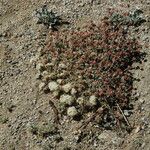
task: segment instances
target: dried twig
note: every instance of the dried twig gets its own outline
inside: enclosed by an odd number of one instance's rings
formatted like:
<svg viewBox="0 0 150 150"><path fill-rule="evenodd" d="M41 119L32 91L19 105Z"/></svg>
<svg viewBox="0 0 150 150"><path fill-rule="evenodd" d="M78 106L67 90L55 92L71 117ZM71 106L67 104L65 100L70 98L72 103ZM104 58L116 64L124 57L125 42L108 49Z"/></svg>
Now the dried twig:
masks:
<svg viewBox="0 0 150 150"><path fill-rule="evenodd" d="M105 109L101 107L98 109L97 110L94 114L93 112L93 115L84 122L79 128L79 129L83 129L94 119L97 115L102 114L102 113L104 110Z"/></svg>
<svg viewBox="0 0 150 150"><path fill-rule="evenodd" d="M118 103L116 103L117 106L119 110L123 116L124 119L129 127L131 127L131 126L128 120L124 114Z"/></svg>
<svg viewBox="0 0 150 150"><path fill-rule="evenodd" d="M59 118L59 114L58 110L55 105L50 99L49 102L49 103L52 108L54 112L55 117L54 115L54 121L58 124L60 124Z"/></svg>

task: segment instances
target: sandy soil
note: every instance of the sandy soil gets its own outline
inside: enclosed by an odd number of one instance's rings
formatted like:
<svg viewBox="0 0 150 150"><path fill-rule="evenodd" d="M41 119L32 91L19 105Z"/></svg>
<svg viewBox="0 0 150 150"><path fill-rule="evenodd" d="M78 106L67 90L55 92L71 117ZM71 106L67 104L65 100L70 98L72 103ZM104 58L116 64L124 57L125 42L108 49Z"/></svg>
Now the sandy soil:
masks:
<svg viewBox="0 0 150 150"><path fill-rule="evenodd" d="M133 75L141 80L133 84L137 89L138 100L134 102L134 108L133 113L129 118L129 120L134 127L133 131L129 134L124 132L120 135L114 131L108 131L95 128L88 128L85 137L81 142L77 142L79 137L74 128L79 124L75 121L71 121L64 117L62 120L62 124L59 128L59 133L53 136L45 138L44 139L31 134L29 130L30 123L42 125L46 122L52 122L53 125L54 114L52 109L47 102L52 98L51 94L44 94L38 91L38 82L36 79L36 70L34 64L29 61L35 56L38 50L44 46L46 36L49 30L41 25L37 25L32 14L36 9L41 7L44 3L44 0L2 0L0 3L1 12L0 13L0 62L0 150L46 150L50 149L61 150L74 150L78 149L87 150L136 150L149 150L150 144L150 88L150 51L146 45L149 45L150 25L150 19L148 15L150 12L150 3L148 0L140 1L136 0L132 1L128 0L83 0L85 1L77 0L73 1L69 0L52 0L47 3L48 7L60 14L64 19L70 22L70 26L62 26L61 28L69 27L70 28L83 25L88 20L93 20L96 22L106 14L107 8L116 8L122 11L127 10L131 10L137 7L142 9L147 20L147 22L141 26L139 30L143 30L138 35L140 40L143 45L143 51L147 53L147 62L142 63L143 71L135 71Z"/></svg>

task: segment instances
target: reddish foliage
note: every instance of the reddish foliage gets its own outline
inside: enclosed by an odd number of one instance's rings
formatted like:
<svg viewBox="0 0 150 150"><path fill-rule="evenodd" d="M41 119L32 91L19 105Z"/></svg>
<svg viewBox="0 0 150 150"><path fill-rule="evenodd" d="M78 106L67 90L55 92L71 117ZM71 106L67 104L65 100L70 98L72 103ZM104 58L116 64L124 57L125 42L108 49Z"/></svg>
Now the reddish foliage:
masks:
<svg viewBox="0 0 150 150"><path fill-rule="evenodd" d="M130 72L131 65L135 62L139 62L143 58L140 51L141 47L138 41L134 39L129 38L128 33L130 32L126 32L124 26L120 25L114 27L111 23L106 16L99 25L92 23L89 26L85 27L84 31L70 31L54 32L50 33L50 37L53 37L47 46L45 53L50 54L53 59L55 58L57 63L53 68L55 72L58 72L58 64L61 62L68 64L67 72L70 74L64 79L66 82L75 81L78 83L83 82L82 85L83 87L78 95L78 96L82 95L87 96L85 92L90 90L91 94L95 93L99 98L100 106L104 103L112 109L116 107L116 103L118 103L122 110L128 107L130 102L132 91L133 78ZM81 78L77 77L81 76Z"/></svg>

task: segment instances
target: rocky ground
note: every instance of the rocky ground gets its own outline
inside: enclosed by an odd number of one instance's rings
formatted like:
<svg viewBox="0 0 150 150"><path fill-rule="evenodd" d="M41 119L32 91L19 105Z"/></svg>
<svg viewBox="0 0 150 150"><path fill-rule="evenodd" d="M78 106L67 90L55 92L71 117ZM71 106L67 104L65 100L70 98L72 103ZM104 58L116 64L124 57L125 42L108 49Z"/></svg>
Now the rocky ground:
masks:
<svg viewBox="0 0 150 150"><path fill-rule="evenodd" d="M147 21L138 29L141 31L138 36L143 46L143 51L147 53L147 62L141 64L143 71L139 70L134 72L134 76L140 79L140 81L134 83L135 88L137 88L137 95L138 99L134 103L134 108L133 113L129 118L130 123L135 127L130 134L125 132L119 134L115 131L106 130L93 127L87 127L85 131L76 131L76 127L81 123L68 119L67 117L62 117L61 125L55 127L54 120L55 113L49 104L49 100L53 98L51 94L44 94L38 90L39 83L37 80L35 65L32 58L37 55L39 50L44 47L46 36L50 29L48 29L42 25L37 25L33 16L35 9L39 9L44 4L43 0L40 1L36 0L32 1L28 0L25 1L21 0L4 0L0 2L1 13L0 11L0 44L1 42L0 51L0 149L5 150L46 150L50 149L63 150L74 150L78 149L89 150L122 150L149 150L150 144L150 111L149 113L150 105L150 52L147 45L149 45L150 24L149 23L150 19L148 15L150 12L149 10L150 4L148 0L141 1L135 0L134 1L126 0L84 0L86 1L78 0L74 1L68 0L53 0L46 2L49 8L61 15L62 18L71 23L68 25L64 25L60 28L74 28L80 26L80 27L89 20L97 22L106 14L108 8L116 8L120 11L136 9L138 7L143 11ZM38 131L38 136L33 134ZM48 132L50 136L45 135ZM81 134L83 139L80 138Z"/></svg>

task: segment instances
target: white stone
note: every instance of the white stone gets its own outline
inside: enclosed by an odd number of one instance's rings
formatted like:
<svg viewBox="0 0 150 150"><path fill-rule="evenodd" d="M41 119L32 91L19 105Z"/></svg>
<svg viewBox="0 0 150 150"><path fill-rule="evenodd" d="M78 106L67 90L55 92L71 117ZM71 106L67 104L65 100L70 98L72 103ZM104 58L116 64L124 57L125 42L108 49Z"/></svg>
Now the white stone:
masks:
<svg viewBox="0 0 150 150"><path fill-rule="evenodd" d="M36 58L34 57L33 56L30 60L30 62L31 64L35 62L36 62Z"/></svg>
<svg viewBox="0 0 150 150"><path fill-rule="evenodd" d="M63 80L61 79L57 79L57 83L61 84Z"/></svg>
<svg viewBox="0 0 150 150"><path fill-rule="evenodd" d="M43 82L42 81L39 85L39 89L40 91L45 87L45 83Z"/></svg>
<svg viewBox="0 0 150 150"><path fill-rule="evenodd" d="M72 84L70 83L68 83L62 86L62 90L67 93L71 90L72 86Z"/></svg>
<svg viewBox="0 0 150 150"><path fill-rule="evenodd" d="M73 105L71 108L70 106L67 110L67 115L71 117L73 117L77 115L78 114L77 110Z"/></svg>
<svg viewBox="0 0 150 150"><path fill-rule="evenodd" d="M59 89L59 86L57 82L53 81L51 81L48 85L48 86L50 90L51 91L55 91Z"/></svg>
<svg viewBox="0 0 150 150"><path fill-rule="evenodd" d="M41 55L41 52L38 52L35 57L36 57L36 60L40 60L39 59Z"/></svg>
<svg viewBox="0 0 150 150"><path fill-rule="evenodd" d="M42 76L47 76L48 74L48 72L46 70L42 72Z"/></svg>
<svg viewBox="0 0 150 150"><path fill-rule="evenodd" d="M38 63L36 66L36 69L41 71L44 66L42 63Z"/></svg>
<svg viewBox="0 0 150 150"><path fill-rule="evenodd" d="M97 103L97 99L95 95L91 95L93 96L90 96L89 101L89 103L93 106L95 106Z"/></svg>
<svg viewBox="0 0 150 150"><path fill-rule="evenodd" d="M63 78L68 74L66 73L68 72L64 71L58 75L58 77Z"/></svg>
<svg viewBox="0 0 150 150"><path fill-rule="evenodd" d="M78 76L79 79L82 79L82 76Z"/></svg>
<svg viewBox="0 0 150 150"><path fill-rule="evenodd" d="M47 63L46 66L47 68L55 66L54 65L54 63Z"/></svg>
<svg viewBox="0 0 150 150"><path fill-rule="evenodd" d="M62 69L65 69L66 67L66 65L62 63L60 63L58 67Z"/></svg>
<svg viewBox="0 0 150 150"><path fill-rule="evenodd" d="M40 79L41 77L41 73L39 72L35 75L35 79Z"/></svg>
<svg viewBox="0 0 150 150"><path fill-rule="evenodd" d="M141 126L137 126L134 132L137 133L141 130Z"/></svg>
<svg viewBox="0 0 150 150"><path fill-rule="evenodd" d="M60 104L63 105L72 105L74 102L74 98L72 96L67 94L64 94L60 96Z"/></svg>
<svg viewBox="0 0 150 150"><path fill-rule="evenodd" d="M77 93L76 89L74 88L71 89L71 94L74 95Z"/></svg>
<svg viewBox="0 0 150 150"><path fill-rule="evenodd" d="M42 51L42 47L39 47L37 51L39 52L37 53L41 53Z"/></svg>
<svg viewBox="0 0 150 150"><path fill-rule="evenodd" d="M142 104L146 101L143 99L138 100L141 102L139 103L143 103Z"/></svg>
<svg viewBox="0 0 150 150"><path fill-rule="evenodd" d="M123 110L124 115L127 117L129 117L131 114L132 113L128 110Z"/></svg>
<svg viewBox="0 0 150 150"><path fill-rule="evenodd" d="M38 52L37 54L30 59L30 62L31 64L37 62L38 59L39 61L40 55Z"/></svg>

